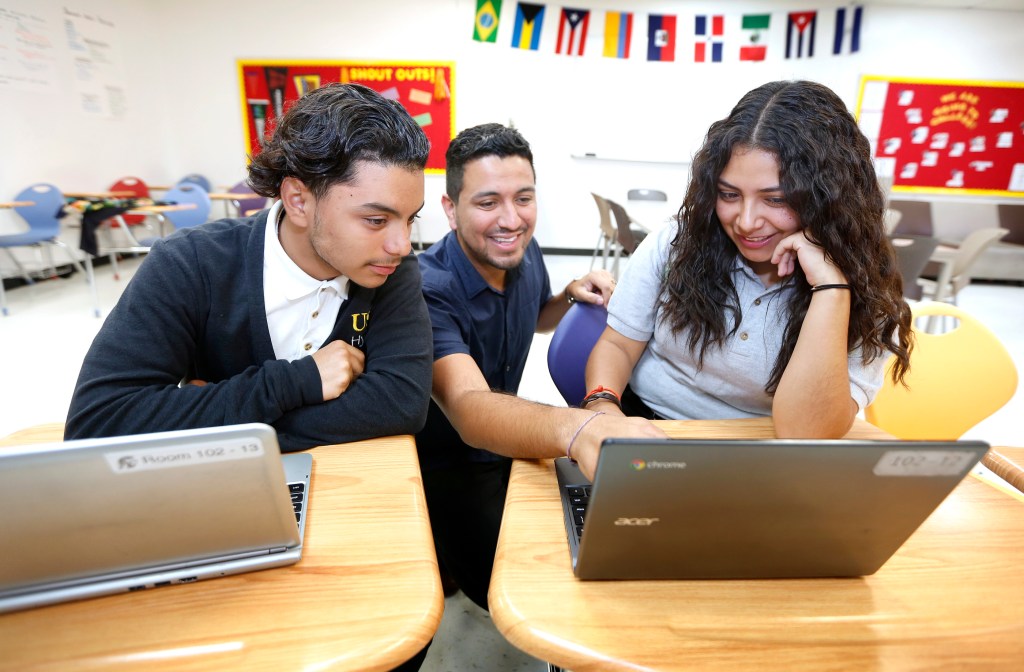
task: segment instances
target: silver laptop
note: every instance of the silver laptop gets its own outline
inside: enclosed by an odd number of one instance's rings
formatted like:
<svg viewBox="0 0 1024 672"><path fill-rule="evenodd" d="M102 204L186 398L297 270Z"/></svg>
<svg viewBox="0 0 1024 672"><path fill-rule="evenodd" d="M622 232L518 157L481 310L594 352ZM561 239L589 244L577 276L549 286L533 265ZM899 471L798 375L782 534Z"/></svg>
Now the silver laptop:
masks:
<svg viewBox="0 0 1024 672"><path fill-rule="evenodd" d="M879 569L944 499L988 450L988 445L978 441L932 442L825 440L684 440L608 439L603 444L592 486L566 457L555 460L574 574L581 579L690 579L838 577L870 575Z"/></svg>
<svg viewBox="0 0 1024 672"><path fill-rule="evenodd" d="M280 454L275 429L263 424L240 425L16 447L0 449L0 608L2 612L115 593L184 583L295 563L301 557L312 460L310 453Z"/></svg>

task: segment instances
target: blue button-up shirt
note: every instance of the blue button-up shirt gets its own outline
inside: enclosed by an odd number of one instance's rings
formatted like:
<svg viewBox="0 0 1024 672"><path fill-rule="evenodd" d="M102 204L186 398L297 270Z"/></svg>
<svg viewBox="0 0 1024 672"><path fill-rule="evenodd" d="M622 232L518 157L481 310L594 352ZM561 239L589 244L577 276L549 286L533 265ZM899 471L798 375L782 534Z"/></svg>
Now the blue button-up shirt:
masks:
<svg viewBox="0 0 1024 672"><path fill-rule="evenodd" d="M518 391L541 309L552 297L549 278L538 242L531 240L519 267L507 272L504 292L494 289L483 278L465 255L454 232L450 232L418 257L423 277L423 291L432 323L434 361L455 353L469 354L477 364L492 389L512 393ZM426 426L417 438L421 464L427 467L462 461L488 461L495 458L490 452L474 449L464 444L441 410L432 401Z"/></svg>

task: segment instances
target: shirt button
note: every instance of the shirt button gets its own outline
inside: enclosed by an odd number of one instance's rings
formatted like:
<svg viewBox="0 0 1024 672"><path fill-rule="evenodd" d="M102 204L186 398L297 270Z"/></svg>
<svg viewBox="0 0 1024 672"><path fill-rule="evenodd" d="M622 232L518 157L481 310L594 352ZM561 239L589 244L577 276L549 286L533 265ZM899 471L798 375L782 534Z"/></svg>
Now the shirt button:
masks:
<svg viewBox="0 0 1024 672"><path fill-rule="evenodd" d="M762 299L759 298L755 299L754 304L755 306L759 306L761 304L761 300Z"/></svg>
<svg viewBox="0 0 1024 672"><path fill-rule="evenodd" d="M311 315L312 318L315 319L318 317L319 313L319 311L314 311Z"/></svg>
<svg viewBox="0 0 1024 672"><path fill-rule="evenodd" d="M309 351L312 347L312 345L311 343L308 343L304 344L303 348L305 351ZM745 334L744 337L745 339Z"/></svg>
<svg viewBox="0 0 1024 672"><path fill-rule="evenodd" d="M739 337L742 341L746 341L748 339L748 335L746 332L742 332Z"/></svg>

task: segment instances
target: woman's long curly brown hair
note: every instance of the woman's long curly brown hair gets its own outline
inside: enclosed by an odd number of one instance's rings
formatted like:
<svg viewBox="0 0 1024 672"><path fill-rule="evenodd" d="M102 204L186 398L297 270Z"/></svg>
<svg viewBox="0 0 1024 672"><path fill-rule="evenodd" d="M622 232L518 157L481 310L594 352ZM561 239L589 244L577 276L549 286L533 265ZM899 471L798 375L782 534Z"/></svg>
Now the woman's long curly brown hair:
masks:
<svg viewBox="0 0 1024 672"><path fill-rule="evenodd" d="M691 179L679 215L680 226L671 244L667 274L663 280L660 306L675 335L688 330L687 343L701 364L710 346L720 347L738 328L742 315L738 295L730 276L738 250L725 233L716 213L719 178L736 149L765 151L777 158L781 189L790 208L795 212L807 237L823 248L828 259L842 270L852 288L848 341L849 350L859 347L868 362L888 351L894 353L893 381L902 381L909 368L909 355L912 348L911 312L902 295L902 280L895 254L883 227L885 200L871 161L869 144L841 99L826 86L806 81L782 81L765 84L747 93L725 119L713 123L691 166ZM773 395L792 356L812 293L800 267L787 281L797 287L787 304L788 318L782 343L765 390Z"/></svg>

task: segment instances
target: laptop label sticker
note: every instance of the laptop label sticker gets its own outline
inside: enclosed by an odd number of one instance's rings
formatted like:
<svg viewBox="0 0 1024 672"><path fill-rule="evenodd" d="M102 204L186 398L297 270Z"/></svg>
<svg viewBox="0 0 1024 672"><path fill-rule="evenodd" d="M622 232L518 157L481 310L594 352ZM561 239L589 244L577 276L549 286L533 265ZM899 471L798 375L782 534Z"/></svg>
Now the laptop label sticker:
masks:
<svg viewBox="0 0 1024 672"><path fill-rule="evenodd" d="M264 447L260 440L253 438L230 439L182 447L153 448L105 453L106 461L113 472L117 474L135 473L149 470L182 467L258 457L264 455Z"/></svg>
<svg viewBox="0 0 1024 672"><path fill-rule="evenodd" d="M919 450L907 451L895 450L886 452L874 467L873 473L878 476L956 476L961 474L976 461L976 457L974 453L967 451L923 451Z"/></svg>

